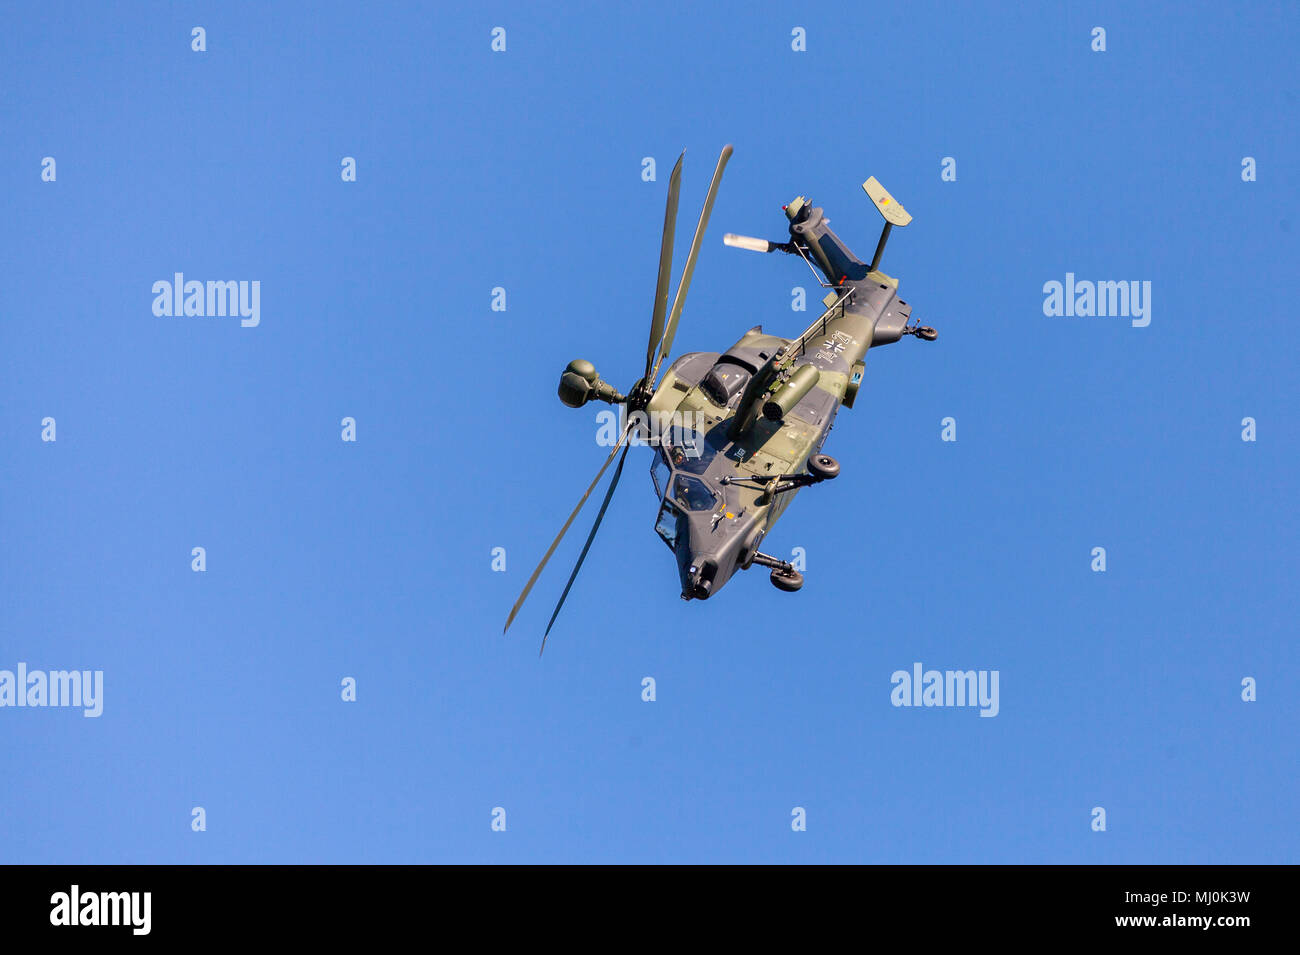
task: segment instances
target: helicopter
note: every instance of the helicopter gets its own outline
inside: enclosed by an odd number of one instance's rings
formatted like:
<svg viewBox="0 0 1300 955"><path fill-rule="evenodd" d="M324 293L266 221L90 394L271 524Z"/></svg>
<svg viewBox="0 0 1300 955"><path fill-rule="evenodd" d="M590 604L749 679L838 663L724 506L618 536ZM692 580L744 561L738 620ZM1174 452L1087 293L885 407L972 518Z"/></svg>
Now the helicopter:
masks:
<svg viewBox="0 0 1300 955"><path fill-rule="evenodd" d="M911 306L898 297L898 280L878 270L891 229L908 225L912 218L873 176L861 186L885 221L871 264L858 259L830 228L824 210L800 195L784 206L789 239L773 241L729 233L723 237L727 246L763 253L779 252L802 257L825 292L821 314L796 338L779 337L754 326L725 352L688 352L671 363L659 381L659 370L670 353L723 172L734 148L728 143L720 153L671 307L668 297L684 149L670 176L644 373L625 395L600 377L591 361L572 360L561 375L557 396L572 409L595 401L620 406L626 414L617 443L540 561L509 613L503 633L509 628L551 557L616 456L619 460L590 532L543 635L541 652L585 560L620 479L632 440L655 447L650 474L659 503L654 530L675 556L683 600L709 599L738 572L758 565L769 569L771 584L789 593L801 589L804 576L789 562L759 551L760 544L800 490L838 477L840 464L821 450L840 407L852 408L863 379L867 350L911 336L931 342L938 338L934 328L911 323ZM669 422L669 427L649 428L652 422Z"/></svg>

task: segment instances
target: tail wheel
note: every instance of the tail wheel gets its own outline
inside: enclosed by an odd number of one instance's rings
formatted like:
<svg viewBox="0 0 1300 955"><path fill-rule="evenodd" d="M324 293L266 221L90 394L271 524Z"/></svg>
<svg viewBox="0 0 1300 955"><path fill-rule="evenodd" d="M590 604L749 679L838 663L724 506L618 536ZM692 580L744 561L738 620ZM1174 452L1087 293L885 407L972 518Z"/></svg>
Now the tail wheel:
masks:
<svg viewBox="0 0 1300 955"><path fill-rule="evenodd" d="M778 589L785 592L796 592L803 586L804 578L800 572L793 570L786 572L779 569L773 569L770 575L771 583Z"/></svg>
<svg viewBox="0 0 1300 955"><path fill-rule="evenodd" d="M840 472L840 465L833 457L823 454L815 454L810 457L807 464L809 472L814 478L820 481L829 480L837 477Z"/></svg>

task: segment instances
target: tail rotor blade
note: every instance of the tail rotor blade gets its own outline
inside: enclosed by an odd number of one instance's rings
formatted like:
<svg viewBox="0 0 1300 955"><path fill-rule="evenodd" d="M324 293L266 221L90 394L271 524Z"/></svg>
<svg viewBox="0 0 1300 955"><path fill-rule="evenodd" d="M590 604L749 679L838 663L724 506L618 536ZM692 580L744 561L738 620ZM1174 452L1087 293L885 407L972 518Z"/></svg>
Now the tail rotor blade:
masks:
<svg viewBox="0 0 1300 955"><path fill-rule="evenodd" d="M767 240L730 233L726 233L723 239L725 245L762 253L770 252L773 244Z"/></svg>
<svg viewBox="0 0 1300 955"><path fill-rule="evenodd" d="M654 360L655 350L662 336L667 308L668 288L671 271L680 186L681 169L685 151L683 150L671 174L666 205L656 290L646 361L645 374L648 379Z"/></svg>
<svg viewBox="0 0 1300 955"><path fill-rule="evenodd" d="M624 448L610 484L584 546L548 623L539 652L539 658L544 651L547 638L560 611L583 564L619 482L627 454L630 449L630 445Z"/></svg>
<svg viewBox="0 0 1300 955"><path fill-rule="evenodd" d="M625 430L614 448L553 541L526 584L511 610L503 630L503 634L508 630L530 592L550 558L574 521L590 495L599 483L605 472L627 440L631 430L630 426Z"/></svg>
<svg viewBox="0 0 1300 955"><path fill-rule="evenodd" d="M656 376L663 359L669 354L683 308L705 232L724 169L733 151L732 144L727 144L723 149L718 160L696 229L688 257L678 287L659 351L659 357L650 377L651 382Z"/></svg>

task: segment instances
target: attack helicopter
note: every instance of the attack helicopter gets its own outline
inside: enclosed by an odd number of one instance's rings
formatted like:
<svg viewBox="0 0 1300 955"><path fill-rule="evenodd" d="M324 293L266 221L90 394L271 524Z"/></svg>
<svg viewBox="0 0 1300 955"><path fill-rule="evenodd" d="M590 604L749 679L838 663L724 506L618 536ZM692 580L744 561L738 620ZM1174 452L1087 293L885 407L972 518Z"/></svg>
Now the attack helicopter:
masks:
<svg viewBox="0 0 1300 955"><path fill-rule="evenodd" d="M601 378L590 361L572 360L561 375L557 395L565 405L578 409L594 401L620 406L627 413L618 441L527 582L509 614L504 630L508 630L550 558L616 457L619 461L584 545L548 623L541 650L587 556L620 479L633 436L654 447L651 477L659 503L654 530L675 556L683 600L709 599L739 571L758 565L769 569L771 584L788 593L801 589L803 576L791 563L759 551L761 542L801 489L836 478L840 465L821 449L840 407L852 408L863 379L867 350L911 336L932 342L938 337L933 328L911 323L911 306L898 297L898 280L878 270L891 229L908 225L912 218L873 176L861 186L885 221L871 264L858 259L832 230L823 210L800 195L784 206L789 240L773 241L727 233L725 245L762 253L779 252L802 257L825 292L821 314L796 338L777 337L755 326L725 352L692 352L673 360L659 381L659 370L670 353L723 172L734 148L727 144L718 159L672 304L667 306L684 150L669 180L658 273L643 375L625 395ZM691 422L662 428L651 434L646 422Z"/></svg>

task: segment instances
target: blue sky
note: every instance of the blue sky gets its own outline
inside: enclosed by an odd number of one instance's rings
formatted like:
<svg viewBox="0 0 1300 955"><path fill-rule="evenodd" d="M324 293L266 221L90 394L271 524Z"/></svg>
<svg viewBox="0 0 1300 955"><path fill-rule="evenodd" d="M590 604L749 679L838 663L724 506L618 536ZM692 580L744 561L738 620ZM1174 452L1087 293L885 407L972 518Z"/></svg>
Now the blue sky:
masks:
<svg viewBox="0 0 1300 955"><path fill-rule="evenodd" d="M1288 4L864 4L590 5L122 4L10 4L0 15L0 182L6 215L0 235L0 668L103 670L104 715L52 708L0 708L0 860L15 862L1297 862L1296 442L1296 11ZM680 601L673 559L656 537L648 451L637 452L542 661L536 644L592 515L582 518L508 636L500 628L527 575L603 458L593 411L562 408L553 390L566 361L586 356L619 388L634 382L645 347L668 170L685 146L679 264L719 148L734 143L675 349L722 351L753 324L794 336L814 315L791 311L791 288L813 287L801 262L723 248L724 231L782 237L782 203L809 194L859 256L870 258L880 226L858 184L874 173L916 218L892 239L882 265L940 340L873 350L861 394L827 442L843 475L801 495L765 543L774 554L807 551L806 587L787 596L755 570L706 603ZM892 706L891 673L924 667L999 671L1000 712ZM260 323L152 314L153 283L173 276L261 282ZM1043 315L1043 284L1078 278L1152 282L1151 321ZM191 51L192 27L205 27L207 52ZM357 181L341 181L342 157L356 158ZM191 571L192 547L206 548L207 571Z"/></svg>

